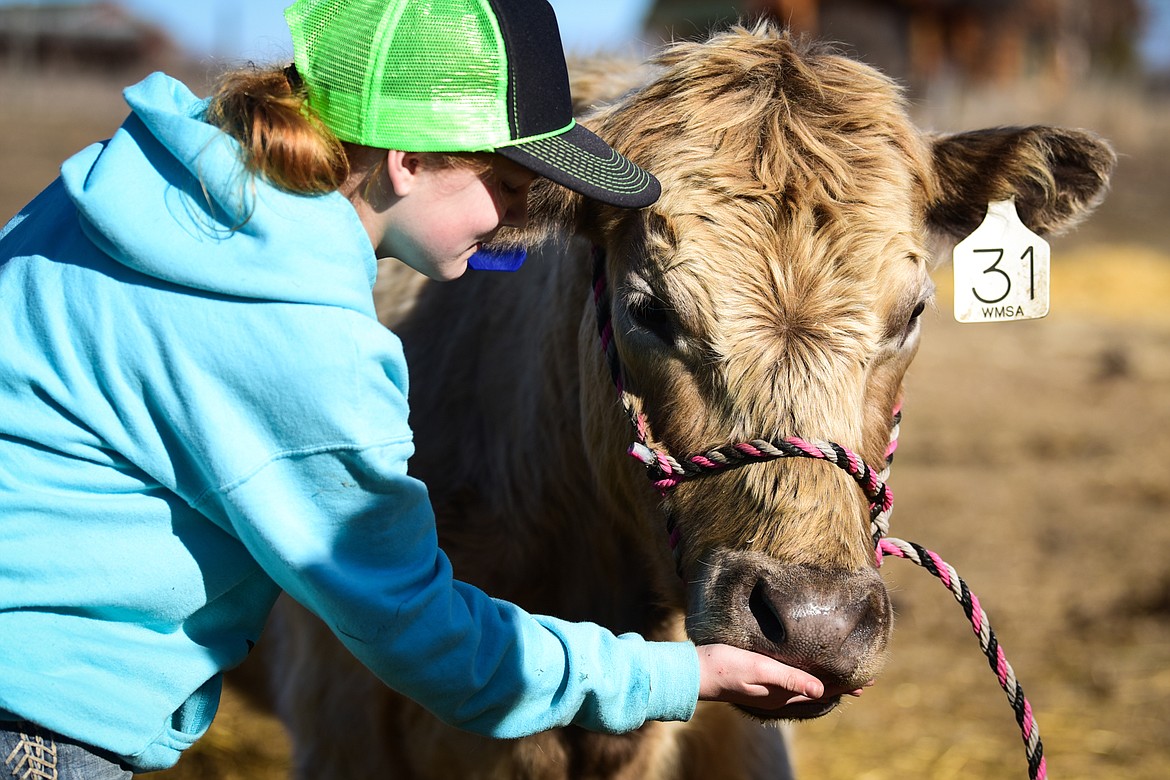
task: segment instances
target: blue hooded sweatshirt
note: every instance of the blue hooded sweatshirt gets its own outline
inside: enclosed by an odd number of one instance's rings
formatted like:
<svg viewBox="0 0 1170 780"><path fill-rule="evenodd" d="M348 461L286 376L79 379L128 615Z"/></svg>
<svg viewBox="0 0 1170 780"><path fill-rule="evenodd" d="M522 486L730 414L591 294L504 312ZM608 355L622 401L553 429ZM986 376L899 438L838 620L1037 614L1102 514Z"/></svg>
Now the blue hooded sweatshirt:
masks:
<svg viewBox="0 0 1170 780"><path fill-rule="evenodd" d="M400 341L376 321L371 292L377 263L351 203L337 193L313 197L288 194L244 173L237 143L202 119L206 105L179 83L157 73L124 93L133 112L114 136L69 158L55 181L0 232L0 720L25 720L114 754L138 772L167 768L206 730L217 708L222 672L242 661L258 637L280 589L320 616L353 653L388 685L423 704L445 721L489 736L514 737L570 723L597 730L624 732L649 719L689 719L698 697L697 654L689 643L650 643L634 635L616 636L597 626L534 616L455 579L439 546L426 488L406 473L413 446L408 422L407 373Z"/></svg>

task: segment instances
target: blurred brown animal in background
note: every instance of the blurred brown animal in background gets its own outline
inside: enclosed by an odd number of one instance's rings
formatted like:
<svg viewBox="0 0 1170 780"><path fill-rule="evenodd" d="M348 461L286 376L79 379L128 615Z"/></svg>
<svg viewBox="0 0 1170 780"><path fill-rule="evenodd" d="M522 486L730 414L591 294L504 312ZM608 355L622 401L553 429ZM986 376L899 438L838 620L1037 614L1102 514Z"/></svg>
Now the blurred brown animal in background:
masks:
<svg viewBox="0 0 1170 780"><path fill-rule="evenodd" d="M844 686L860 685L879 674L892 621L888 596L876 572L865 497L849 476L820 462L787 459L718 474L659 496L626 451L632 436L599 345L590 278L592 247L603 250L624 382L655 446L679 454L750 438L795 435L839 442L874 464L882 463L904 374L917 348L920 314L934 290L928 274L934 239L954 240L978 225L989 201L1014 198L1023 221L1038 232L1061 231L1087 215L1103 196L1115 156L1106 144L1086 132L1043 127L1003 128L940 137L913 128L898 88L874 69L769 27L720 32L704 44L676 44L652 60L641 86L615 96L604 73L623 91L637 63L585 66L573 89L588 126L662 180L664 195L654 207L635 213L599 206L557 187L539 185L533 197L527 265L516 275L473 274L455 284L435 285L393 262L378 283L379 311L408 351L417 451L410 468L430 489L442 540L458 577L530 610L663 639L727 642L769 654ZM723 705L702 705L689 723L652 723L627 736L607 736L567 728L516 741L493 741L451 729L383 686L346 653L321 622L283 599L261 647L270 666L278 712L291 733L299 778L777 778L791 776L782 730ZM679 577L663 529L665 516L679 529ZM804 706L779 713L785 720L820 716L833 708Z"/></svg>

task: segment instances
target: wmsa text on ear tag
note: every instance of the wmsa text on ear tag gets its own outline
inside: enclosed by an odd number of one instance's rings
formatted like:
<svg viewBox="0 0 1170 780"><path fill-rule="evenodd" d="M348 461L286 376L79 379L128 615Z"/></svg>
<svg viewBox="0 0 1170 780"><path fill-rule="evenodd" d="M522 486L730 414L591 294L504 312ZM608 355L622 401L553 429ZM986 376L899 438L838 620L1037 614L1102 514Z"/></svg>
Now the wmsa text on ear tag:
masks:
<svg viewBox="0 0 1170 780"><path fill-rule="evenodd" d="M1047 242L1027 228L1020 220L1013 200L990 202L985 219L977 229L955 247L953 253L954 297L954 313L957 321L967 323L1035 319L1047 316L1050 305L1050 250Z"/></svg>

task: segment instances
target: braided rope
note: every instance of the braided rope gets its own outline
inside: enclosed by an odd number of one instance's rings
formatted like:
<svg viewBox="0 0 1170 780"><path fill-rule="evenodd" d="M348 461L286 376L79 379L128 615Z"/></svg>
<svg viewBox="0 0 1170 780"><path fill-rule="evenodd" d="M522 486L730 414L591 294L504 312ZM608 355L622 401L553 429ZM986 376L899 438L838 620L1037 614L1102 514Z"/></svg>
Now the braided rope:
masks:
<svg viewBox="0 0 1170 780"><path fill-rule="evenodd" d="M598 246L593 249L594 256L593 277L593 294L597 317L597 326L603 353L621 404L636 434L637 443L645 446L647 434L647 426L644 418L636 412L625 388L620 358L613 335L610 300L604 262L604 253Z"/></svg>
<svg viewBox="0 0 1170 780"><path fill-rule="evenodd" d="M881 567L885 554L911 561L943 581L963 608L984 653L1012 707L1024 741L1030 780L1047 780L1047 770L1038 726L1030 705L977 597L951 566L930 550L900 539L887 537L894 495L886 483L897 445L901 419L900 405L894 409L884 469L878 473L852 451L836 443L789 436L774 440L759 439L720 446L676 459L667 452L648 446L648 425L644 416L636 411L624 384L621 362L613 335L604 250L594 247L593 291L600 342L620 401L637 437L628 453L644 465L650 481L664 495L681 482L756 463L790 457L802 457L823 460L842 469L859 484L869 501L871 534L875 547L876 566ZM681 534L672 516L667 518L667 531L671 549L681 573L679 549Z"/></svg>
<svg viewBox="0 0 1170 780"><path fill-rule="evenodd" d="M893 502L893 493L881 476L852 451L836 443L791 436L776 440L758 439L719 447L677 459L662 451L652 449L639 441L631 445L629 454L644 464L653 485L663 492L687 480L747 465L781 458L798 457L824 460L842 469L858 483L869 500L871 531L875 546L888 531Z"/></svg>
<svg viewBox="0 0 1170 780"><path fill-rule="evenodd" d="M935 553L916 544L895 538L883 538L878 545L879 566L883 554L891 555L911 561L935 576L951 591L955 599L962 607L978 639L981 648L1006 695L1013 710L1024 741L1030 779L1043 780L1047 777L1046 764L1038 726L1028 701L979 601L953 567Z"/></svg>

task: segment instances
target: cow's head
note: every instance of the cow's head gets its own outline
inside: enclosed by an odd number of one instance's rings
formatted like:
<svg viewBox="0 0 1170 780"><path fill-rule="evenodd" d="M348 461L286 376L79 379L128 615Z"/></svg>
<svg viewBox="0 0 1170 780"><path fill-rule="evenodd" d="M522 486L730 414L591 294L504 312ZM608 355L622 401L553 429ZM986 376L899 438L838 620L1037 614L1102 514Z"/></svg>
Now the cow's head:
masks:
<svg viewBox="0 0 1170 780"><path fill-rule="evenodd" d="M731 30L703 44L679 44L659 58L653 80L586 118L586 124L660 178L664 192L658 204L639 212L620 211L572 198L561 203L559 215L604 249L617 352L634 409L646 418L650 445L680 455L734 442L792 435L840 443L881 469L891 435L891 417L920 337L920 316L932 299L930 244L939 237L960 237L980 223L989 201L1015 197L1021 218L1035 230L1050 233L1072 224L1097 205L1115 158L1107 146L1088 133L1035 126L932 137L913 127L898 89L873 69L764 28ZM659 529L652 516L667 517L679 531L678 565L685 583L688 633L697 642L725 642L769 654L844 688L863 685L880 671L891 625L890 601L876 570L867 499L844 471L814 460L779 459L680 484L660 500L626 451L632 436L602 359L591 307L585 306L581 333L586 431L596 472L646 515L637 521ZM816 717L833 705L791 706L783 717Z"/></svg>

